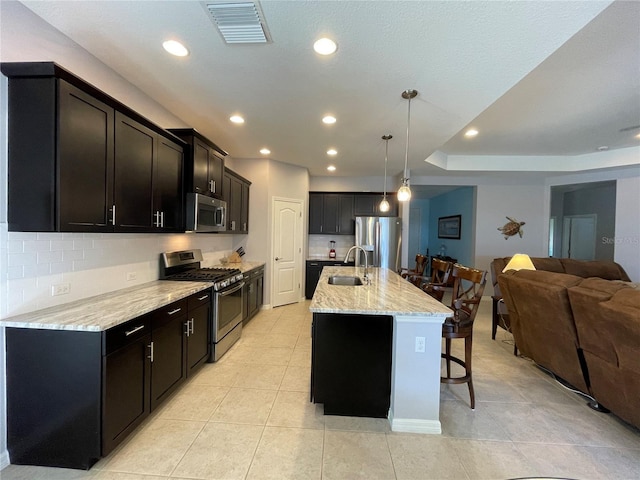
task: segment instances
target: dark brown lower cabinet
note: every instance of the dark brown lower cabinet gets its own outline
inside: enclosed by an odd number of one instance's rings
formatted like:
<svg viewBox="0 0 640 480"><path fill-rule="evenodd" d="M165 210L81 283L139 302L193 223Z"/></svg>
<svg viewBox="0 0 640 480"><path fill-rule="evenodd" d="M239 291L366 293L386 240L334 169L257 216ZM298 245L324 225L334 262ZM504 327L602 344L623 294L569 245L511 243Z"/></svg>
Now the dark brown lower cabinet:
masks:
<svg viewBox="0 0 640 480"><path fill-rule="evenodd" d="M103 456L107 455L192 373L208 359L211 303L211 290L207 290L102 332L6 328L7 422L7 441L11 462L15 464L49 466L87 470Z"/></svg>
<svg viewBox="0 0 640 480"><path fill-rule="evenodd" d="M312 350L311 401L324 404L324 413L328 415L338 415L387 418L390 405L391 385L392 335L393 316L342 314L328 314L314 313L312 328Z"/></svg>

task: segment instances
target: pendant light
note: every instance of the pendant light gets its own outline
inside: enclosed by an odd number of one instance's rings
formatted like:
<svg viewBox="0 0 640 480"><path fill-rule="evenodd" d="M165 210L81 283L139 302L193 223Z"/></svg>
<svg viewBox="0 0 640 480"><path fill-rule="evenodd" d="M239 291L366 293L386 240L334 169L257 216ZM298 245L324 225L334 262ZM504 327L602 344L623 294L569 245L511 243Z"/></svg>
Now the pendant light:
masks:
<svg viewBox="0 0 640 480"><path fill-rule="evenodd" d="M390 205L386 197L386 189L387 173L388 151L388 141L393 137L389 134L381 137L386 142L385 149L385 161L384 184L384 189L383 198L379 205L379 210L382 212L388 212L390 209Z"/></svg>
<svg viewBox="0 0 640 480"><path fill-rule="evenodd" d="M402 180L402 185L398 191L397 194L398 201L402 202L409 201L411 197L411 191L409 187L409 179L407 175L409 143L410 123L410 109L411 99L416 97L418 93L417 90L405 90L401 95L403 98L408 100L408 110L407 123L406 144L405 159L404 172L404 176Z"/></svg>

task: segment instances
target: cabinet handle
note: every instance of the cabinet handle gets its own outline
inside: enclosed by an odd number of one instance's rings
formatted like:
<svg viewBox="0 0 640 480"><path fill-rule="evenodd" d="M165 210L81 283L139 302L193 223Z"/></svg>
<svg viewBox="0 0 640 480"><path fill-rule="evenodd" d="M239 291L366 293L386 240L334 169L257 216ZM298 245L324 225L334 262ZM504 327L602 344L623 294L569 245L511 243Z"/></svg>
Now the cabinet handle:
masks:
<svg viewBox="0 0 640 480"><path fill-rule="evenodd" d="M184 333L185 333L186 336L189 337L190 330L189 326L190 322L188 319L184 324L186 328Z"/></svg>
<svg viewBox="0 0 640 480"><path fill-rule="evenodd" d="M150 350L150 355L146 358L149 358L152 364L154 361L154 343L152 340L148 346L148 347Z"/></svg>
<svg viewBox="0 0 640 480"><path fill-rule="evenodd" d="M216 193L216 184L215 180L210 180L209 183L209 189L211 193Z"/></svg>
<svg viewBox="0 0 640 480"><path fill-rule="evenodd" d="M160 213L160 225L163 229L164 227L164 213L162 210Z"/></svg>
<svg viewBox="0 0 640 480"><path fill-rule="evenodd" d="M208 293L207 295L205 295L201 297L198 298L199 301L201 301L209 297Z"/></svg>
<svg viewBox="0 0 640 480"><path fill-rule="evenodd" d="M247 231L247 223L245 223L247 222L243 223L243 231Z"/></svg>
<svg viewBox="0 0 640 480"><path fill-rule="evenodd" d="M111 214L112 212L111 219L112 225L116 226L116 204L112 205Z"/></svg>
<svg viewBox="0 0 640 480"><path fill-rule="evenodd" d="M125 336L129 336L145 328L145 325L140 325L129 331L127 331L125 332Z"/></svg>
<svg viewBox="0 0 640 480"><path fill-rule="evenodd" d="M153 223L155 227L159 227L159 211L155 211L153 215L154 218Z"/></svg>
<svg viewBox="0 0 640 480"><path fill-rule="evenodd" d="M169 315L175 315L173 314L177 313L181 311L181 308L178 308L176 309L166 313Z"/></svg>
<svg viewBox="0 0 640 480"><path fill-rule="evenodd" d="M231 220L231 230L234 231L235 231L236 227L235 225L236 223L234 219L232 222Z"/></svg>
<svg viewBox="0 0 640 480"><path fill-rule="evenodd" d="M193 317L190 321L190 334L193 335L194 333L194 319Z"/></svg>
<svg viewBox="0 0 640 480"><path fill-rule="evenodd" d="M323 226L321 224L320 228L320 232L324 231L323 230Z"/></svg>

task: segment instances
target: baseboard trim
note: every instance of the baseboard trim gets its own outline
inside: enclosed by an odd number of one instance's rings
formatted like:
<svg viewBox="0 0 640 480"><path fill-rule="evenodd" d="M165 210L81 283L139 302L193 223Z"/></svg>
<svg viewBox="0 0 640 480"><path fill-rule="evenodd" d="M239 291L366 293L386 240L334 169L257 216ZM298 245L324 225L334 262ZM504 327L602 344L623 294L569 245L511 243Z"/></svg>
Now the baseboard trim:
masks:
<svg viewBox="0 0 640 480"><path fill-rule="evenodd" d="M0 470L1 470L8 466L10 463L9 453L7 449L0 454Z"/></svg>
<svg viewBox="0 0 640 480"><path fill-rule="evenodd" d="M440 434L442 433L440 420L409 419L400 419L390 416L391 430L395 432L428 434Z"/></svg>

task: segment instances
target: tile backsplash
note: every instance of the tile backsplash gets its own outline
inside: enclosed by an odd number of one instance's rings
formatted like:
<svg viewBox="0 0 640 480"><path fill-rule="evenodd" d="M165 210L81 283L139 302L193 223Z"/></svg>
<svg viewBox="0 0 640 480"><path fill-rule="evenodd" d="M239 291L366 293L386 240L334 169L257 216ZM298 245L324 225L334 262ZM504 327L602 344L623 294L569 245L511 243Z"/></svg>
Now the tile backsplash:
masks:
<svg viewBox="0 0 640 480"><path fill-rule="evenodd" d="M335 250L336 248L336 258L342 260L350 247L354 245L355 237L352 235L308 235L308 258L313 259L329 259L330 241L336 241Z"/></svg>
<svg viewBox="0 0 640 480"><path fill-rule="evenodd" d="M0 318L36 310L159 279L160 253L167 251L173 251L191 248L200 248L203 252L205 262L214 263L231 252L233 236L225 235L168 234L134 234L54 233L8 232L6 224L2 224L0 248L0 276L2 287L0 294ZM54 289L69 292L59 295L52 295Z"/></svg>

